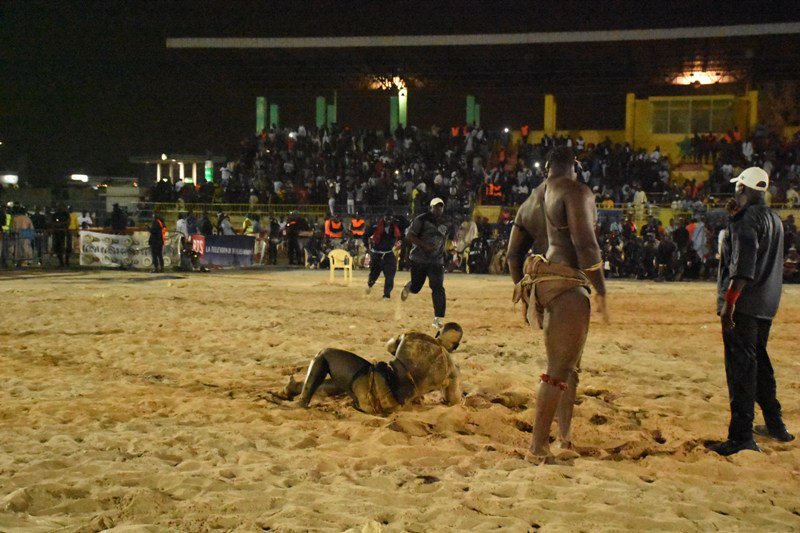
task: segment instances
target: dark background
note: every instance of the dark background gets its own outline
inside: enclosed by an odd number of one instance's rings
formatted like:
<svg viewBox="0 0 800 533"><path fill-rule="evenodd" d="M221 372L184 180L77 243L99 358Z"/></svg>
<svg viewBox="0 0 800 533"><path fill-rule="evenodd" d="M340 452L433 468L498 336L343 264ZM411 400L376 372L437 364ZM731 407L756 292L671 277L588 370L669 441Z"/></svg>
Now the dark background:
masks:
<svg viewBox="0 0 800 533"><path fill-rule="evenodd" d="M485 127L517 127L524 122L541 129L544 93L553 92L557 96L559 129L623 129L625 92L641 96L697 90L665 86L665 75L696 58L721 62L743 73L738 84L700 90L740 93L763 82L800 79L800 38L796 35L733 39L521 46L327 50L193 50L165 48L166 37L244 37L390 35L605 30L797 21L800 15L796 2L738 2L720 9L720 2L493 2L294 1L290 2L68 2L6 1L0 7L0 170L16 170L25 182L35 185L56 184L74 171L97 175L135 175L142 167L128 163L129 156L174 153L234 155L241 139L255 129L255 97L263 95L280 106L282 124L314 124L314 96L330 96L337 89L339 122L354 127L384 128L388 119L388 93L363 89L359 82L365 74L398 74L419 79L424 85L409 90L409 123L423 128L463 123L465 94L476 94Z"/></svg>

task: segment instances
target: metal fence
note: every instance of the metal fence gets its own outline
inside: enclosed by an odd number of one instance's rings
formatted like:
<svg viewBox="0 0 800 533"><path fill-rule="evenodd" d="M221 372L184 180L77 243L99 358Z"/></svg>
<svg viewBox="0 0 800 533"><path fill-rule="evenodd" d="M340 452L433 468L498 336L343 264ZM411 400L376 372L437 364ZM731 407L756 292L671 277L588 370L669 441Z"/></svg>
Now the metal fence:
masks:
<svg viewBox="0 0 800 533"><path fill-rule="evenodd" d="M0 268L11 268L25 266L56 266L60 263L58 259L59 251L62 258L67 263L71 260L77 266L79 253L78 244L78 232L70 230L66 231L56 231L44 229L17 230L0 231Z"/></svg>

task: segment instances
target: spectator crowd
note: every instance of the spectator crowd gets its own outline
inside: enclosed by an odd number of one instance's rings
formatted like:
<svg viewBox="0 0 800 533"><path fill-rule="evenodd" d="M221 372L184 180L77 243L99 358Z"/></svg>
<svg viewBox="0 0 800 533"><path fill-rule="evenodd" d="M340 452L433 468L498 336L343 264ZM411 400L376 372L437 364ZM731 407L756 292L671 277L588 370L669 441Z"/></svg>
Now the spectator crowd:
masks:
<svg viewBox="0 0 800 533"><path fill-rule="evenodd" d="M451 230L447 248L449 269L473 272L502 272L505 267L504 253L514 209L544 180L546 155L555 146L570 146L578 154L577 177L594 191L600 214L597 231L608 276L666 280L711 278L716 270L718 235L728 222L721 203L731 189L729 181L742 166L761 165L772 177L767 201L800 206L800 134L785 140L759 129L744 139L737 128L721 136L695 134L686 144L686 162L712 165L709 181L697 185L692 179L681 185L670 182L671 165L658 146L650 152L606 139L595 145L579 137L545 135L535 143L524 125L513 142L509 130L491 131L480 127L436 128L399 127L395 132L358 130L335 126L328 128L273 128L242 140L239 155L223 167L213 183L203 180L196 186L162 180L150 189L147 202L177 204L182 211L177 230L189 234L253 234L261 245L261 261L274 264L281 249L291 264L324 264L327 249L345 244L364 258L370 232L347 233L354 222L373 227L387 211L402 228L435 197L443 198ZM65 205L29 211L12 203L3 208L4 231L25 237L12 244L7 234L3 246L3 262L39 262L46 251L64 248L67 252L58 254L59 264L68 264L72 241L79 229L107 225L117 232L134 223L117 205L107 217L85 212L71 212ZM236 228L225 213L194 215L191 205L196 204L249 204L255 214L257 206L281 204L295 206L326 204L326 219L309 220L294 212L285 218L250 215ZM645 219L654 204L669 205L682 216L665 227L654 217L640 229L632 221ZM470 220L474 206L478 203L503 206L499 221ZM797 254L794 222L791 216L786 222L786 255L790 263ZM400 268L405 268L405 247L399 251ZM332 224L343 228L341 236L328 230Z"/></svg>

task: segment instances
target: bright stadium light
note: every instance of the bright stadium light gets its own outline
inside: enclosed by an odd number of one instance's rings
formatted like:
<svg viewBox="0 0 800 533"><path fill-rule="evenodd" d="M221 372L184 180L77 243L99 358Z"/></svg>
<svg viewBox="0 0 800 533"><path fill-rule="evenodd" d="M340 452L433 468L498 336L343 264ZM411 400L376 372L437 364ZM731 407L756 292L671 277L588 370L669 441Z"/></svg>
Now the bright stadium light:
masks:
<svg viewBox="0 0 800 533"><path fill-rule="evenodd" d="M509 128L507 126L505 129L504 127L504 132L507 133L509 132Z"/></svg>
<svg viewBox="0 0 800 533"><path fill-rule="evenodd" d="M540 164L537 160L534 164L535 169L536 168L540 168Z"/></svg>
<svg viewBox="0 0 800 533"><path fill-rule="evenodd" d="M0 175L0 183L4 184L5 185L17 185L19 180L18 175L12 174L6 174L4 175Z"/></svg>
<svg viewBox="0 0 800 533"><path fill-rule="evenodd" d="M709 85L719 83L729 83L735 81L731 75L718 71L695 71L693 72L684 72L674 77L672 83L676 85Z"/></svg>
<svg viewBox="0 0 800 533"><path fill-rule="evenodd" d="M162 152L161 159L165 161L166 159L167 161L167 156L164 152L163 154Z"/></svg>
<svg viewBox="0 0 800 533"><path fill-rule="evenodd" d="M86 183L89 181L89 176L84 174L72 174L70 177L71 180Z"/></svg>

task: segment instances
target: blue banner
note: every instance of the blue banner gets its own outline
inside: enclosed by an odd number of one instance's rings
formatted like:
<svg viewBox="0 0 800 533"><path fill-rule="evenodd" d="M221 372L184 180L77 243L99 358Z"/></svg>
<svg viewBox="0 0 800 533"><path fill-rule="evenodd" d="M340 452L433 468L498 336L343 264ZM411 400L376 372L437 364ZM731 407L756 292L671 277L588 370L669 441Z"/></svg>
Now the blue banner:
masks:
<svg viewBox="0 0 800 533"><path fill-rule="evenodd" d="M235 235L229 236L215 235L204 238L200 235L192 236L194 249L202 248L200 261L203 265L247 267L252 265L255 239L253 236L243 236Z"/></svg>

